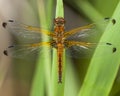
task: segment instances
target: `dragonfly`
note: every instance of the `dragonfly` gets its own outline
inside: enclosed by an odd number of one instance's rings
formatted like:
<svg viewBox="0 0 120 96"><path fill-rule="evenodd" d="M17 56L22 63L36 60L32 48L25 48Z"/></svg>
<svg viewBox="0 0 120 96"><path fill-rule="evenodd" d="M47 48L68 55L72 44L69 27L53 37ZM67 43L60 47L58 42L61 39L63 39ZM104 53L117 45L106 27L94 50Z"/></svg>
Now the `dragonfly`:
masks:
<svg viewBox="0 0 120 96"><path fill-rule="evenodd" d="M85 39L92 35L94 36L94 32L95 33L97 29L96 30L96 25L95 23L89 24L85 26L80 27L67 31L65 31L65 22L66 22L64 18L62 17L58 17L54 19L54 27L53 31L46 30L41 28L31 26L24 24L18 22L13 20L9 20L5 22L2 23L2 26L9 31L16 37L23 42L26 42L21 45L11 45L3 51L4 55L9 56L11 55L17 57L25 55L26 56L30 54L35 52L33 51L40 50L42 46L49 46L51 49L54 48L57 50L57 54L58 72L58 83L62 83L62 72L63 58L64 48L67 52L67 50L71 52L72 56L79 57L77 54L81 54L82 52L82 50L89 50L91 47L96 45L96 43L90 42ZM42 35L45 35L51 38L49 41L42 41L41 38ZM111 45L111 43L106 43L109 45ZM105 19L108 20L108 18ZM77 53L75 54L74 56L74 53ZM21 47L22 45L22 49ZM26 41L23 41L24 40ZM23 53L25 54L22 54ZM22 55L19 55L20 54Z"/></svg>

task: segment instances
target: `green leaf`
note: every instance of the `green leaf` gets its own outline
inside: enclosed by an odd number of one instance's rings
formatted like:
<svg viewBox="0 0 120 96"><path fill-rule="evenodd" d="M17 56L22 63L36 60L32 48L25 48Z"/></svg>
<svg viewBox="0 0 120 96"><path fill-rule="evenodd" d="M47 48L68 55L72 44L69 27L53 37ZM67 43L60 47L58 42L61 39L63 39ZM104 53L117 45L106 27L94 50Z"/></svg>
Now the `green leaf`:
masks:
<svg viewBox="0 0 120 96"><path fill-rule="evenodd" d="M119 68L120 61L119 56L120 58L120 46L119 42L120 34L119 36L120 24L120 3L118 3L117 8L116 8L114 13L112 17L116 22L114 25L113 22L109 22L109 24L106 29L103 35L100 40L100 42L106 42L113 44L111 45L107 45L107 43L105 47L99 47L99 44L94 54L89 67L87 71L87 73L83 84L79 93L79 96L108 96L110 92L115 79L117 73ZM99 54L101 54L101 57L97 58L96 56ZM116 52L113 52L114 48L116 48ZM106 53L107 51L107 55Z"/></svg>
<svg viewBox="0 0 120 96"><path fill-rule="evenodd" d="M63 61L62 65L63 63L62 68L62 83L58 83L58 77L59 79L58 74L58 63L57 50L55 49L53 49L53 57L52 62L53 60L52 67L52 89L53 95L51 96L64 96L64 87L65 79L64 81L65 75L65 55L63 52ZM64 17L64 13L63 2L62 0L57 0L56 9L56 13L55 17L57 18L58 17Z"/></svg>
<svg viewBox="0 0 120 96"><path fill-rule="evenodd" d="M44 47L43 45L42 54L40 53L38 60L38 61L35 72L31 91L31 96L45 96L45 92L46 92L50 95L48 96L52 96L51 85L51 58L49 53L51 53L47 50L49 50L47 46L47 49L45 45ZM38 10L41 27L43 27L47 29L49 29L48 26L49 26L51 22L48 22L52 16L52 12L50 13L48 12L52 10L53 6L53 0L52 0L47 3L43 1L45 0L37 0L38 6ZM44 42L44 40L49 40L49 38L43 36L42 38Z"/></svg>

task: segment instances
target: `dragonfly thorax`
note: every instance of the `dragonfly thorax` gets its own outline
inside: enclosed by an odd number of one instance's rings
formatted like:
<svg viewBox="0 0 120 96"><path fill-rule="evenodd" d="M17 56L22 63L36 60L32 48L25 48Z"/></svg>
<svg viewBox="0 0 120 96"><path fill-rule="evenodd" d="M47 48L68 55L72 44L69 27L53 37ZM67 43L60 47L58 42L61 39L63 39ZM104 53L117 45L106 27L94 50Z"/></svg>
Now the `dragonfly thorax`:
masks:
<svg viewBox="0 0 120 96"><path fill-rule="evenodd" d="M61 44L63 45L64 39L64 32L65 28L64 25L65 21L64 18L60 17L59 17L55 19L54 22L55 26L54 24L54 36L53 40L55 41L56 45ZM58 47L58 46L57 45L57 47Z"/></svg>
<svg viewBox="0 0 120 96"><path fill-rule="evenodd" d="M63 25L59 26L60 25L55 25L54 27L54 31L56 35L58 33L59 34L63 33L65 29Z"/></svg>

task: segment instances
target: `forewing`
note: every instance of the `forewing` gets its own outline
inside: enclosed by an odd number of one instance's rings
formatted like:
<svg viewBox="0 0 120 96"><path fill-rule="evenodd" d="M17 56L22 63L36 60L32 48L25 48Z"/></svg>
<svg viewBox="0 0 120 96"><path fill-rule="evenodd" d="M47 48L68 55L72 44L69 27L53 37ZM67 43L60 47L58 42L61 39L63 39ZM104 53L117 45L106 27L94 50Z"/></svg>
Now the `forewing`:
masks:
<svg viewBox="0 0 120 96"><path fill-rule="evenodd" d="M66 40L71 40L80 41L84 41L88 42L89 40L89 42L95 40L93 39L97 39L102 33L106 27L108 23L110 20L111 19L106 19L97 23L90 24L85 26L76 28L67 32L68 35L66 36Z"/></svg>
<svg viewBox="0 0 120 96"><path fill-rule="evenodd" d="M50 32L46 30L41 29L36 27L29 26L13 20L9 20L5 22L3 22L3 27L9 31L7 32L10 32L14 38L21 42L22 43L35 43L33 42L37 43L40 42L41 38L42 40L42 35L49 36L47 35L51 33Z"/></svg>

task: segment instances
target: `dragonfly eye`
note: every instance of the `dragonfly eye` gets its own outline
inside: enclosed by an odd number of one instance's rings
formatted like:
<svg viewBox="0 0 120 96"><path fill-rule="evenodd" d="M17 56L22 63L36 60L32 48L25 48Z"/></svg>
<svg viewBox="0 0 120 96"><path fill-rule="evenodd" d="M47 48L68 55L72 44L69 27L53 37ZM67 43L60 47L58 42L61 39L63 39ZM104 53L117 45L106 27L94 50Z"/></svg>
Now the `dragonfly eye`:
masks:
<svg viewBox="0 0 120 96"><path fill-rule="evenodd" d="M57 17L59 18L55 18L54 21L55 24L64 24L65 22L64 18L62 17Z"/></svg>

